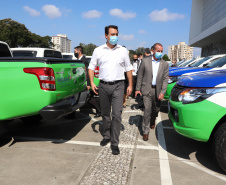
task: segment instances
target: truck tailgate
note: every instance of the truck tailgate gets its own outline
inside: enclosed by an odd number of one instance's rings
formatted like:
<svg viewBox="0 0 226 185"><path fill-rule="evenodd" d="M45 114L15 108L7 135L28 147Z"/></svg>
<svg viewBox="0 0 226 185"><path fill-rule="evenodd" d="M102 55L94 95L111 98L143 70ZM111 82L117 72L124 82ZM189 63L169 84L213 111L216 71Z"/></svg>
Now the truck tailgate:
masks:
<svg viewBox="0 0 226 185"><path fill-rule="evenodd" d="M57 99L58 100L60 100L64 98L67 98L73 95L86 89L86 70L83 63L61 63L59 64L50 64L50 66L54 71L56 85L56 89L57 95L56 93Z"/></svg>

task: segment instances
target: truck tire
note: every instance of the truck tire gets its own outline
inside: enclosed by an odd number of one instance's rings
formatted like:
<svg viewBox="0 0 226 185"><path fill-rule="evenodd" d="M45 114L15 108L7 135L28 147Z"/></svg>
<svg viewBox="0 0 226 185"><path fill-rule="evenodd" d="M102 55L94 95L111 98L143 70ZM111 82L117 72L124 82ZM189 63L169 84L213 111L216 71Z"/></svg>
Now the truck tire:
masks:
<svg viewBox="0 0 226 185"><path fill-rule="evenodd" d="M34 125L39 124L42 119L43 119L40 114L36 115L26 117L20 118L25 124L30 125Z"/></svg>
<svg viewBox="0 0 226 185"><path fill-rule="evenodd" d="M212 142L212 147L214 155L218 164L226 174L226 122L224 122L224 123L220 125L214 134Z"/></svg>

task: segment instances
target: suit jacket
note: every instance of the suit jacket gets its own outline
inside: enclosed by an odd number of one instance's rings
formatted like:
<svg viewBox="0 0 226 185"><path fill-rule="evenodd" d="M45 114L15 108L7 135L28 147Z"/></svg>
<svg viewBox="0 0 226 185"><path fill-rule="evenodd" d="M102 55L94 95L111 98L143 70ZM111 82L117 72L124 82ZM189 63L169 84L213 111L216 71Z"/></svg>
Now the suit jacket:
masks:
<svg viewBox="0 0 226 185"><path fill-rule="evenodd" d="M137 78L136 91L141 91L142 95L147 95L151 90L153 76L152 67L152 57L144 57L138 72ZM156 82L156 96L158 97L160 93L166 94L166 88L167 90L169 71L169 66L167 62L162 59L161 58L159 65Z"/></svg>
<svg viewBox="0 0 226 185"><path fill-rule="evenodd" d="M85 65L87 72L87 86L91 86L89 77L88 70L89 63L84 55L83 56L81 59L81 61L83 61Z"/></svg>

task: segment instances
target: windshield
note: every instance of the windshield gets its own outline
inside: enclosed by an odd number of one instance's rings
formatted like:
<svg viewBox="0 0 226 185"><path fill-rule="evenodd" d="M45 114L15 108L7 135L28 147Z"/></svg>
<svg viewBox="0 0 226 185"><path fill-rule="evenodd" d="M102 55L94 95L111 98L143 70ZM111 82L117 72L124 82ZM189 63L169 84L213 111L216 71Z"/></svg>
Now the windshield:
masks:
<svg viewBox="0 0 226 185"><path fill-rule="evenodd" d="M72 59L74 57L71 55L63 55L63 58L66 59Z"/></svg>
<svg viewBox="0 0 226 185"><path fill-rule="evenodd" d="M183 61L179 64L177 64L177 65L179 68L182 64L186 62L187 61Z"/></svg>
<svg viewBox="0 0 226 185"><path fill-rule="evenodd" d="M44 57L49 57L58 58L62 58L62 56L61 52L52 50L45 50L44 53Z"/></svg>
<svg viewBox="0 0 226 185"><path fill-rule="evenodd" d="M194 60L190 60L186 62L185 62L181 65L180 66L180 67L184 67L188 64Z"/></svg>
<svg viewBox="0 0 226 185"><path fill-rule="evenodd" d="M36 57L37 53L37 51L23 51L25 50L21 51L23 50L18 51L14 50L16 51L12 51L13 55L13 57Z"/></svg>
<svg viewBox="0 0 226 185"><path fill-rule="evenodd" d="M212 57L206 57L196 62L189 67L197 67Z"/></svg>
<svg viewBox="0 0 226 185"><path fill-rule="evenodd" d="M183 63L184 62L186 61L179 61L178 63L177 61L177 66Z"/></svg>
<svg viewBox="0 0 226 185"><path fill-rule="evenodd" d="M225 65L226 63L226 57L223 57L219 59L214 61L214 62L211 63L206 66L206 67L210 68L221 67Z"/></svg>

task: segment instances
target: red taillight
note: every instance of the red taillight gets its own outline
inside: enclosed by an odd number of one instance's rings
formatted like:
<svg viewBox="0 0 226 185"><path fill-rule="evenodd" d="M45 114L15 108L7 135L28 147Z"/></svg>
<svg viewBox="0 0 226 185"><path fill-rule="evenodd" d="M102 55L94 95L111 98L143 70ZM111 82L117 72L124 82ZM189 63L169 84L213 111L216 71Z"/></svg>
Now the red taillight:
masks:
<svg viewBox="0 0 226 185"><path fill-rule="evenodd" d="M44 90L53 91L57 90L56 89L55 79L54 72L52 68L43 67L41 68L25 68L22 70L26 73L32 74L36 75L38 79L40 84L40 88Z"/></svg>
<svg viewBox="0 0 226 185"><path fill-rule="evenodd" d="M94 76L97 78L99 78L99 66L96 66L94 73Z"/></svg>

